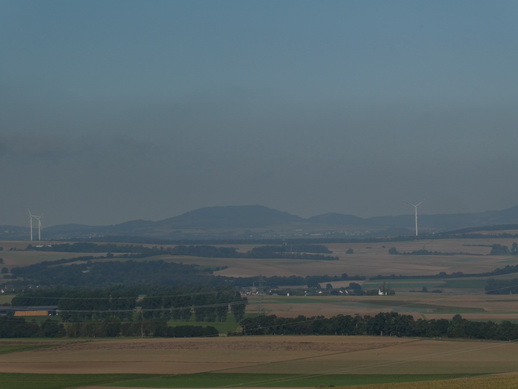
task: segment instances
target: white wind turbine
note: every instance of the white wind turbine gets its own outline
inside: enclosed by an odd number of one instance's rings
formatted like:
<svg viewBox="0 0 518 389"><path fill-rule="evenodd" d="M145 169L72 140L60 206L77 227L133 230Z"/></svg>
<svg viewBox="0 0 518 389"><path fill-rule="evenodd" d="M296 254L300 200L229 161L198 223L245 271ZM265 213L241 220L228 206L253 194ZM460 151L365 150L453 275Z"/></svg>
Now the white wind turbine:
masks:
<svg viewBox="0 0 518 389"><path fill-rule="evenodd" d="M43 217L43 215L33 215L28 208L29 219L30 231L30 240L33 241L33 220L34 218L37 222L38 234L38 241L41 241L41 233L42 223L41 221Z"/></svg>
<svg viewBox="0 0 518 389"><path fill-rule="evenodd" d="M410 205L414 207L415 221L415 235L417 238L418 234L418 207L424 202L422 201L416 204L408 203Z"/></svg>

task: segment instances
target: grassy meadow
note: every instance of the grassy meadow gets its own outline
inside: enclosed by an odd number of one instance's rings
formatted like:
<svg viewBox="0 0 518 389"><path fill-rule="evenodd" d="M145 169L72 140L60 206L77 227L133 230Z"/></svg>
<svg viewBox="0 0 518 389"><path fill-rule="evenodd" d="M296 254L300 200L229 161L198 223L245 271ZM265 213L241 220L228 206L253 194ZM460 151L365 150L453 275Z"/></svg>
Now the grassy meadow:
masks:
<svg viewBox="0 0 518 389"><path fill-rule="evenodd" d="M99 388L211 388L237 387L250 388L254 387L273 388L356 387L366 385L375 385L391 383L401 384L406 383L411 383L413 388L425 382L432 381L443 383L448 383L460 377L456 375L354 375L338 375L316 376L280 374L218 374L204 373L192 375L173 375L169 376L157 375L109 374L88 375L82 374L20 374L0 373L0 380L3 389L25 389L29 388L48 389L59 389L82 388L95 386Z"/></svg>

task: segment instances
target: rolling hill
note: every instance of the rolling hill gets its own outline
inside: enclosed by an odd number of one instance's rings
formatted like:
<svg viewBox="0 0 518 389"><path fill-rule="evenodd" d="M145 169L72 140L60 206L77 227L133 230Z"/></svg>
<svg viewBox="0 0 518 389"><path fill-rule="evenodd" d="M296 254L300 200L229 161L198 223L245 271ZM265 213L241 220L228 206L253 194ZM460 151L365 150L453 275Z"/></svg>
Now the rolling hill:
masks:
<svg viewBox="0 0 518 389"><path fill-rule="evenodd" d="M90 226L78 224L72 224L53 226L44 229L43 238L48 240L71 239L122 239L189 240L212 239L275 239L298 238L318 238L327 237L332 238L373 237L407 235L412 235L414 228L414 215L387 216L366 218L335 213L330 213L304 218L260 205L206 207L187 212L183 214L158 221L134 220L114 225L102 226ZM478 227L494 228L494 226L518 224L518 206L502 210L481 212L482 213L421 215L419 219L420 233L442 233L446 231ZM0 239L27 239L29 233L27 227L9 226L1 226L0 231Z"/></svg>

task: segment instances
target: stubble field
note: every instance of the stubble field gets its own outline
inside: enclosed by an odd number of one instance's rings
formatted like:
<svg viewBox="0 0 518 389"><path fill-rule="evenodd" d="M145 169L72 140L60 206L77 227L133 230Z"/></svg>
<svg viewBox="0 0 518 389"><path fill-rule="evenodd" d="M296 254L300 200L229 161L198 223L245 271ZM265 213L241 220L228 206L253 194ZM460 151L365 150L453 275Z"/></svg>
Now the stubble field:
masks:
<svg viewBox="0 0 518 389"><path fill-rule="evenodd" d="M390 382L394 379L398 382L492 374L502 374L515 372L518 365L518 344L511 342L448 341L442 340L387 337L307 336L302 337L274 336L258 337L226 337L203 339L145 339L107 340L83 342L56 342L47 348L0 354L0 373L18 373L19 379L30 379L28 373L101 375L106 374L145 374L154 376L125 377L126 383L108 384L113 386L150 387L228 387L223 382L231 377L235 378L232 387L311 387L360 383ZM0 343L0 348L8 346L14 342L4 341ZM239 378L247 382L240 385Z"/></svg>

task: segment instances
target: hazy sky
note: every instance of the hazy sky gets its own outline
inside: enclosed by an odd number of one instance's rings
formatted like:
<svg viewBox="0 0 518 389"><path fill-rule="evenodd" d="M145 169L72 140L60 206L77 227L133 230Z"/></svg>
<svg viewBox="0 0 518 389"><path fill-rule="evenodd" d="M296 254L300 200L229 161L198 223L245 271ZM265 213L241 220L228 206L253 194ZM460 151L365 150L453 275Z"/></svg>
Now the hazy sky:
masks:
<svg viewBox="0 0 518 389"><path fill-rule="evenodd" d="M145 0L57 1L0 0L0 224L26 224L26 209L45 214L45 225L66 223L109 224L136 219L159 220L204 206L260 204L303 216L334 212L363 216L409 214L414 210L406 202L424 201L421 213L452 213L502 209L518 204L518 187L515 170L518 165L518 1L439 1L213 0L161 1Z"/></svg>

